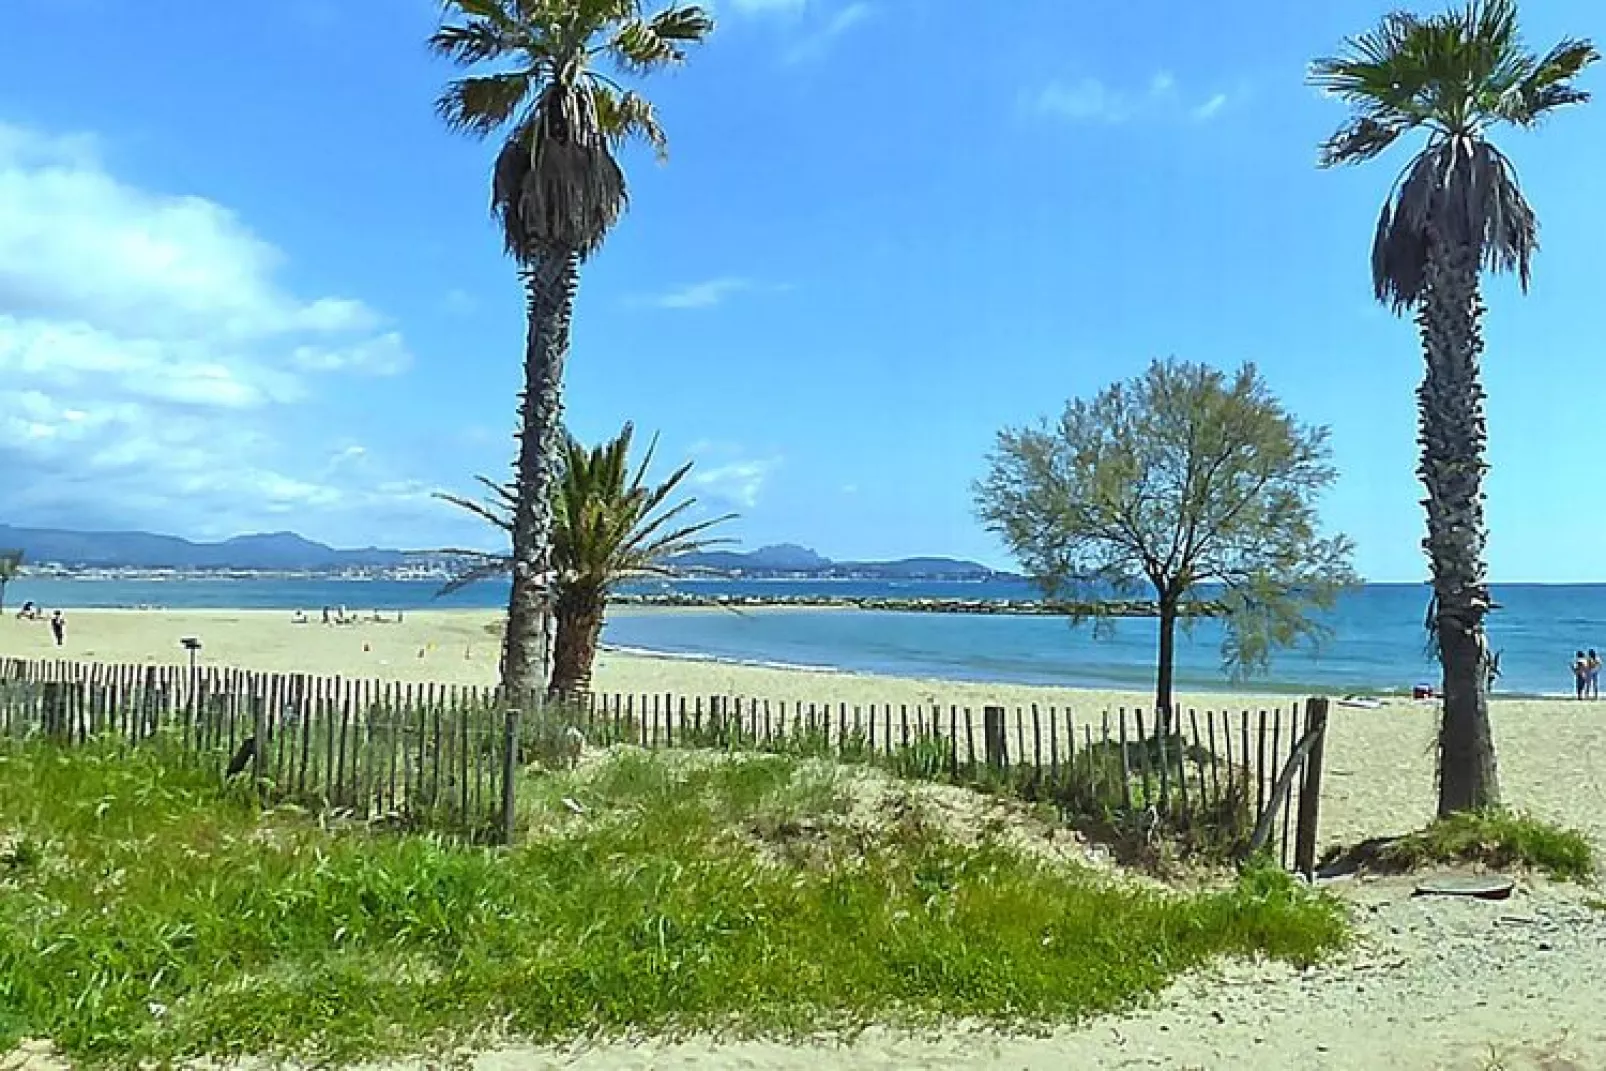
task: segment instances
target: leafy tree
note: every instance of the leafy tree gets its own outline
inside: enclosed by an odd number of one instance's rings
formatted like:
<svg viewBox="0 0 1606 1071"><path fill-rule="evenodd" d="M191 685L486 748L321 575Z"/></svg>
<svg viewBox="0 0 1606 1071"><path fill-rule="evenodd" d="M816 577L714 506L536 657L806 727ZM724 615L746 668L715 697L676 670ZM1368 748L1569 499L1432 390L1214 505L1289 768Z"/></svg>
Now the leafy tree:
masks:
<svg viewBox="0 0 1606 1071"><path fill-rule="evenodd" d="M1079 621L1093 616L1095 626L1108 625L1108 600L1151 589L1159 612L1156 708L1166 717L1171 710L1176 626L1218 602L1225 615L1224 664L1237 676L1265 668L1272 648L1322 639L1326 630L1307 610L1331 607L1338 590L1355 581L1348 538L1320 536L1314 500L1333 480L1325 429L1302 427L1279 405L1251 364L1230 377L1204 365L1157 360L1142 376L1108 387L1089 400L1072 400L1057 423L1000 432L987 475L974 486L977 512L1049 598L1079 597Z"/></svg>
<svg viewBox="0 0 1606 1071"><path fill-rule="evenodd" d="M8 583L19 574L24 560L24 552L19 548L9 550L0 550L0 612L4 611L4 604L5 590Z"/></svg>
<svg viewBox="0 0 1606 1071"><path fill-rule="evenodd" d="M1426 487L1427 534L1423 544L1431 566L1433 594L1426 621L1443 673L1443 714L1439 738L1439 815L1497 806L1500 799L1495 753L1488 718L1487 689L1495 667L1485 636L1485 617L1491 608L1484 557L1487 532L1483 508L1486 432L1480 364L1483 349L1480 271L1515 271L1526 290L1537 241L1537 222L1508 159L1489 139L1490 130L1507 125L1530 129L1559 108L1588 101L1572 80L1599 57L1589 41L1566 39L1541 56L1524 47L1513 0L1473 0L1464 7L1425 18L1405 13L1390 14L1375 29L1347 40L1339 55L1314 62L1311 83L1352 107L1354 116L1321 146L1320 165L1327 167L1371 161L1408 135L1425 134L1425 143L1405 168L1382 207L1371 254L1376 298L1398 313L1412 312L1420 329L1427 373L1418 392L1420 459L1417 472Z"/></svg>
<svg viewBox="0 0 1606 1071"><path fill-rule="evenodd" d="M506 251L518 262L526 292L528 319L514 489L512 572L502 684L508 695L539 694L547 663L553 520L551 506L561 450L562 380L581 262L598 250L627 203L626 181L614 152L629 139L642 138L663 155L667 143L651 102L604 72L610 66L618 77L645 75L683 62L687 46L703 41L714 23L700 7L676 5L649 16L640 0L446 0L444 21L429 41L432 51L474 72L447 84L436 109L450 128L479 137L503 136L492 177L492 208L501 225Z"/></svg>
<svg viewBox="0 0 1606 1071"><path fill-rule="evenodd" d="M669 500L694 466L688 461L658 484L647 483L646 474L655 453L656 439L632 472L629 460L634 427L628 423L614 439L589 451L571 437L567 439L563 472L556 494L554 538L556 644L549 693L572 696L588 691L609 595L626 578L670 574L670 559L728 541L703 537L711 528L733 518L728 515L687 524L680 520L697 502L690 497L669 505ZM516 500L515 488L477 476L491 494L484 503L445 493L437 496L471 512L511 534ZM446 586L447 592L512 570L512 558L506 555L478 555L480 562Z"/></svg>

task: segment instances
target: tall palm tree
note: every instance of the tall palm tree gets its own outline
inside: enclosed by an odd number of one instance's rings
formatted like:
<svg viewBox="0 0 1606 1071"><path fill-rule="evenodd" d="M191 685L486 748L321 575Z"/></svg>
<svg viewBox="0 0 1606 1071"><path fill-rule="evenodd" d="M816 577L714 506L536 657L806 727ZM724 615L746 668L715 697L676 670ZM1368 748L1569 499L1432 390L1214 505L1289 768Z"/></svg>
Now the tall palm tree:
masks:
<svg viewBox="0 0 1606 1071"><path fill-rule="evenodd" d="M1413 312L1420 330L1427 372L1418 392L1420 460L1417 471L1426 488L1427 533L1423 544L1431 565L1433 596L1426 622L1443 671L1443 715L1439 736L1439 814L1499 805L1500 793L1486 694L1494 666L1483 625L1491 606L1484 559L1486 528L1483 509L1486 433L1480 366L1482 352L1480 272L1515 271L1526 290L1537 245L1536 215L1525 199L1510 161L1488 138L1502 125L1532 128L1557 109L1589 100L1572 82L1599 54L1588 40L1564 40L1542 56L1528 50L1521 39L1514 0L1470 0L1464 7L1426 18L1400 12L1387 16L1377 28L1346 41L1341 54L1314 62L1311 83L1352 107L1353 117L1320 147L1323 168L1374 160L1407 134L1425 133L1425 143L1404 169L1382 208L1371 253L1376 298L1398 313Z"/></svg>
<svg viewBox="0 0 1606 1071"><path fill-rule="evenodd" d="M694 466L688 461L655 486L647 482L646 473L656 450L656 438L633 471L629 468L633 426L627 423L618 436L591 451L569 437L554 508L553 559L556 575L556 643L549 692L554 695L577 695L588 691L609 594L625 579L670 573L670 559L730 541L703 537L710 529L733 518L731 514L691 523L676 523L697 501L689 497L666 507L666 503ZM483 503L446 493L436 495L512 533L517 499L514 487L477 476L491 494ZM444 587L445 593L511 570L513 559L505 555L479 555L479 562Z"/></svg>
<svg viewBox="0 0 1606 1071"><path fill-rule="evenodd" d="M450 128L482 138L498 134L504 138L493 169L491 203L509 253L519 265L526 292L528 322L514 481L513 565L502 678L507 696L539 695L549 651L548 619L551 573L552 494L561 445L562 380L580 264L598 249L627 204L626 181L615 153L628 139L645 139L662 157L667 143L651 102L609 75L645 75L683 62L686 46L705 40L714 23L700 7L675 5L649 16L640 0L445 0L443 23L429 40L432 51L473 72L447 84L436 109Z"/></svg>

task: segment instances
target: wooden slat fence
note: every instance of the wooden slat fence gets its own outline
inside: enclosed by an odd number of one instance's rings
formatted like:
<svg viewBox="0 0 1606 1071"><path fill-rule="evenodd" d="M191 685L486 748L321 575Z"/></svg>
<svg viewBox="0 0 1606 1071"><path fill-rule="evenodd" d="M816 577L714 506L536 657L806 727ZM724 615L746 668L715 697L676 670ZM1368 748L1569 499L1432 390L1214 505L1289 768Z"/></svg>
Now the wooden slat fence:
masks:
<svg viewBox="0 0 1606 1071"><path fill-rule="evenodd" d="M0 660L0 736L46 735L71 745L109 736L133 747L158 738L204 757L224 772L249 776L270 802L291 802L367 820L425 826L477 836L493 836L501 827L504 745L501 713L492 690L224 669Z"/></svg>
<svg viewBox="0 0 1606 1071"><path fill-rule="evenodd" d="M1312 699L1277 708L1229 711L1178 710L1167 720L1135 707L1088 713L1064 707L798 703L720 696L594 694L559 703L538 718L507 717L496 689L254 672L230 669L4 660L0 662L0 737L46 733L68 743L110 734L136 745L160 732L224 766L244 764L274 798L349 812L357 816L497 836L513 828L509 776L521 761L564 754L568 727L579 728L587 743L755 750L881 764L902 776L964 783L1052 803L1069 815L1148 837L1214 838L1217 851L1269 850L1284 863L1309 874L1314 865L1327 700ZM243 752L246 740L266 742Z"/></svg>

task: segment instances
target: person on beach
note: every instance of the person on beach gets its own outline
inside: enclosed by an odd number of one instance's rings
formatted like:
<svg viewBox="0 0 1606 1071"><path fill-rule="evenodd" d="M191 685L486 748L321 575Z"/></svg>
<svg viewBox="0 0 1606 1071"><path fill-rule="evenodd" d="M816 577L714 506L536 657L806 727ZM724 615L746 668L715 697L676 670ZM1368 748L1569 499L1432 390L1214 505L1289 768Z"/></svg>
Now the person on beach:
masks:
<svg viewBox="0 0 1606 1071"><path fill-rule="evenodd" d="M1575 654L1571 667L1575 680L1575 698L1581 700L1585 698L1589 677L1588 660L1583 650L1577 650Z"/></svg>
<svg viewBox="0 0 1606 1071"><path fill-rule="evenodd" d="M50 627L58 647L64 645L66 624L64 616L60 610L55 610L50 619Z"/></svg>
<svg viewBox="0 0 1606 1071"><path fill-rule="evenodd" d="M1586 656L1587 676L1587 694L1590 699L1599 699L1599 678L1602 662L1595 649L1589 649Z"/></svg>

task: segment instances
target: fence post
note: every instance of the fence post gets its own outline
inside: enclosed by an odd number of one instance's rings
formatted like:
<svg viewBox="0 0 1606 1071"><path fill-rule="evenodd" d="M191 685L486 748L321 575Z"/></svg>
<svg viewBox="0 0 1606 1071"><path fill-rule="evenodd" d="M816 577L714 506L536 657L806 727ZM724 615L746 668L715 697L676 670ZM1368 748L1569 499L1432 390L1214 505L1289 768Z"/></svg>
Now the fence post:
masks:
<svg viewBox="0 0 1606 1071"><path fill-rule="evenodd" d="M67 726L65 684L58 681L47 681L43 683L43 715L41 727L48 738L57 743L65 743L70 742Z"/></svg>
<svg viewBox="0 0 1606 1071"><path fill-rule="evenodd" d="M264 776L268 743L267 737L268 723L268 714L266 700L262 695L252 694L249 699L253 717L253 746L251 755L253 788L259 787Z"/></svg>
<svg viewBox="0 0 1606 1071"><path fill-rule="evenodd" d="M1315 870L1324 749L1329 703L1327 699L1318 697L1307 700L1306 715L1307 731L1318 729L1319 733L1305 762L1299 798L1295 850L1295 869L1309 878L1313 877Z"/></svg>
<svg viewBox="0 0 1606 1071"><path fill-rule="evenodd" d="M1005 709L1001 706L987 706L983 708L984 720L984 753L986 765L992 770L1002 770L1006 760L1005 754L1006 742L1004 721Z"/></svg>
<svg viewBox="0 0 1606 1071"><path fill-rule="evenodd" d="M501 836L503 845L512 846L515 835L516 799L516 776L518 768L518 734L520 713L517 707L509 707L505 713L502 765Z"/></svg>

